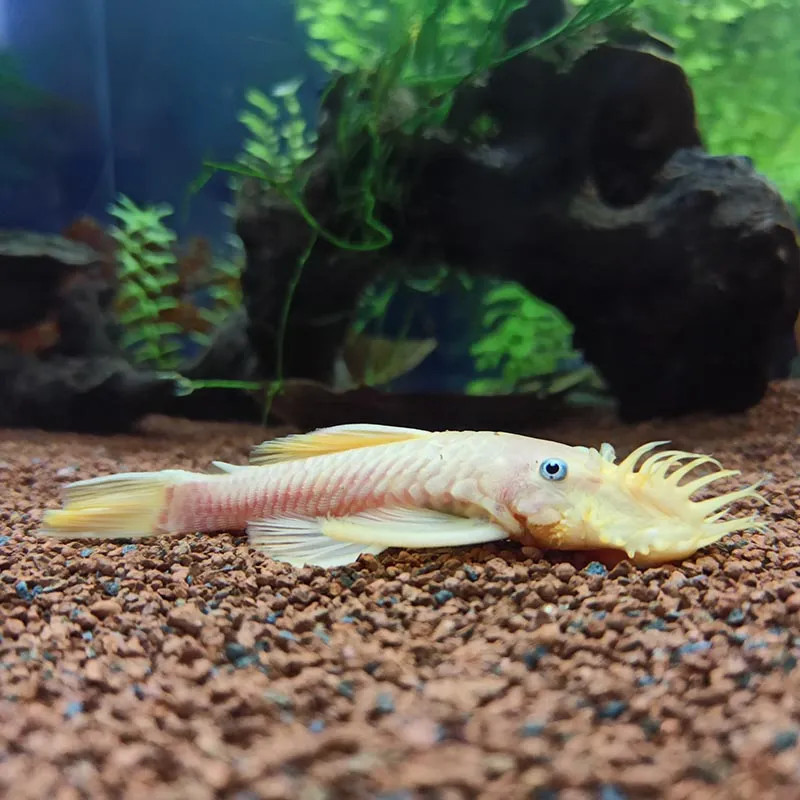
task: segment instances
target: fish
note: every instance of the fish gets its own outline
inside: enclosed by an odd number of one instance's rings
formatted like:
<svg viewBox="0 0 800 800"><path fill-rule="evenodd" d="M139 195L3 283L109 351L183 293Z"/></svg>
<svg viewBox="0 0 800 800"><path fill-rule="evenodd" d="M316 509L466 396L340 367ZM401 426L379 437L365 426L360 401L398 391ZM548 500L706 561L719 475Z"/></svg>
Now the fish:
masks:
<svg viewBox="0 0 800 800"><path fill-rule="evenodd" d="M268 440L252 448L248 465L212 461L213 473L177 469L113 474L74 482L65 487L64 507L45 511L38 535L63 539L135 539L166 534L245 530L251 546L278 561L329 568L351 564L364 554L376 555L389 548L445 548L509 540L544 550L612 550L642 567L683 559L730 534L746 530L767 531L757 513L728 517L732 505L748 499L766 503L757 483L698 500L692 497L716 481L740 475L709 455L663 448L669 441L646 442L618 463L613 445L605 443L598 448L567 444L499 431L437 431L371 424L343 424Z"/></svg>

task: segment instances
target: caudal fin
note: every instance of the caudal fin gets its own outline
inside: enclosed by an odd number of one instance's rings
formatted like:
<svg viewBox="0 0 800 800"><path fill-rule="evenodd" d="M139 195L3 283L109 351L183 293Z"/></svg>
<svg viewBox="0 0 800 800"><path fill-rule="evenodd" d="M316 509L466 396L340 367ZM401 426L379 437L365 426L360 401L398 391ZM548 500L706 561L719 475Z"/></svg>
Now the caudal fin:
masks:
<svg viewBox="0 0 800 800"><path fill-rule="evenodd" d="M122 473L75 482L66 487L63 509L46 511L38 535L63 539L105 539L146 537L166 532L159 524L166 510L170 488L179 483L199 477L193 473L181 470L165 470L156 472Z"/></svg>

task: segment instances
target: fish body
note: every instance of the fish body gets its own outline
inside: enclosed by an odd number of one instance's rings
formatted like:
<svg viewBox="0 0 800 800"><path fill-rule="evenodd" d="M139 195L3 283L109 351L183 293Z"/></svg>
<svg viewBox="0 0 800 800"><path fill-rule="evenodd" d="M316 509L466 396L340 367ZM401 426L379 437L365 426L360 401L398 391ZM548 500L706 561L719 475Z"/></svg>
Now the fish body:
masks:
<svg viewBox="0 0 800 800"><path fill-rule="evenodd" d="M334 566L350 563L363 553L376 554L389 547L444 547L510 539L545 549L620 549L637 564L653 564L684 557L731 532L763 526L752 517L721 520L731 503L749 497L760 498L754 485L696 502L690 496L714 481L739 473L722 469L711 457L674 450L653 452L662 442L648 443L617 465L613 448L606 443L598 450L507 433L486 431L429 431L373 425L343 425L265 442L254 449L248 467L214 462L220 474L205 474L181 470L111 475L70 484L64 509L45 512L41 534L63 538L132 538L162 534L246 529L253 546L289 563ZM687 481L690 472L709 463L715 471Z"/></svg>

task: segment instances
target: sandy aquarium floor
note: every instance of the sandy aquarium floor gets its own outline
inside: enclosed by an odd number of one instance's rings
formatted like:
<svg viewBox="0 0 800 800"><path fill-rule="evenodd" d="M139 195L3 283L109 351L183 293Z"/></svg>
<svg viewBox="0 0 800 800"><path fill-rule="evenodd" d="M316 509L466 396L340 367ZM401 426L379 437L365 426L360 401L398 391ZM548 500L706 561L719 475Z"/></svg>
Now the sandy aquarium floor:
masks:
<svg viewBox="0 0 800 800"><path fill-rule="evenodd" d="M281 565L249 550L242 535L185 536L134 544L41 542L32 537L44 506L57 506L62 483L107 472L175 466L204 469L212 458L244 463L250 446L268 436L261 428L155 419L146 421L139 436L101 437L0 430L0 796L18 800L100 798L278 799L379 798L390 800L481 798L555 800L649 798L796 798L800 792L800 545L798 535L800 384L775 385L761 406L733 419L702 418L624 428L596 414L538 433L573 443L614 442L621 456L643 440L671 438L677 447L713 453L752 481L768 471L769 534L735 535L677 566L640 570L624 562L610 570L569 555L526 558L516 546L502 545L442 552L392 552L334 572Z"/></svg>

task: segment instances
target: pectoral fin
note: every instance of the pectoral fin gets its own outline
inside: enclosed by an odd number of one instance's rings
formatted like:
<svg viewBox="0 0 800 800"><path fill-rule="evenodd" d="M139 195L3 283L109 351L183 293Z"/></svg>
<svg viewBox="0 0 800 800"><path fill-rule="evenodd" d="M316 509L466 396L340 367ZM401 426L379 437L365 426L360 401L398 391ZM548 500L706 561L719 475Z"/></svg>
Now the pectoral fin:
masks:
<svg viewBox="0 0 800 800"><path fill-rule="evenodd" d="M254 521L248 525L248 534L252 546L267 553L272 558L298 565L308 564L329 567L352 563L363 553L377 554L390 547L414 549L470 545L506 539L509 533L491 521L460 517L426 509L388 508L374 510L346 517L305 518L285 517Z"/></svg>
<svg viewBox="0 0 800 800"><path fill-rule="evenodd" d="M319 429L305 434L295 434L266 441L252 449L250 459L251 465L266 465L360 448L394 443L430 435L429 431L419 429L367 424L348 424Z"/></svg>
<svg viewBox="0 0 800 800"><path fill-rule="evenodd" d="M275 560L289 563L295 566L313 565L328 568L350 564L356 561L360 555L369 553L377 555L386 548L381 545L370 546L357 543L340 542L324 535L321 530L320 519L299 517L282 517L255 521L248 524L247 531L251 546L265 553Z"/></svg>

